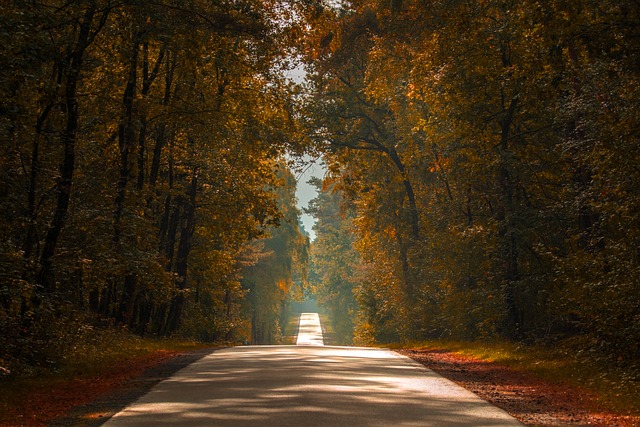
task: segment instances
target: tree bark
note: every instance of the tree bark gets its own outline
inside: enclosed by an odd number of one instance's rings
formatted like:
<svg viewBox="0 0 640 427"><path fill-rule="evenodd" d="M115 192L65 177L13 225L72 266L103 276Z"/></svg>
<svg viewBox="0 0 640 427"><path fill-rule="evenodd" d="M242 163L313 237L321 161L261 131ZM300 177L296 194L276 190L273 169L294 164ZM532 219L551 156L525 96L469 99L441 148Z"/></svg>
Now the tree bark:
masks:
<svg viewBox="0 0 640 427"><path fill-rule="evenodd" d="M27 217L29 222L23 246L23 257L27 265L34 253L34 246L37 240L36 231L37 212L36 211L36 196L38 184L38 178L40 170L40 162L39 158L40 152L40 139L42 132L42 128L54 106L54 102L50 102L42 111L39 116L35 128L36 134L34 138L31 157L29 177L29 184L27 206ZM57 84L61 85L63 76L60 69L57 78Z"/></svg>
<svg viewBox="0 0 640 427"><path fill-rule="evenodd" d="M159 174L162 150L167 141L168 127L166 117L158 126L156 131L155 142L149 176L149 184L153 187L155 187ZM166 65L165 86L163 105L165 108L169 105L171 98L171 93L175 69L177 64L176 55L171 56L169 51L165 56Z"/></svg>
<svg viewBox="0 0 640 427"><path fill-rule="evenodd" d="M78 128L79 112L77 97L77 88L85 52L97 32L101 29L105 22L107 12L103 12L103 18L99 27L92 36L91 28L96 10L96 2L91 2L86 11L80 24L77 41L69 59L65 82L65 93L66 125L61 138L63 145L63 157L60 167L60 175L57 185L57 199L54 214L46 234L39 263L40 268L36 278L36 284L39 291L52 292L55 288L55 280L53 276L52 259L55 254L60 234L66 223L72 187L75 164L75 145Z"/></svg>
<svg viewBox="0 0 640 427"><path fill-rule="evenodd" d="M151 87L159 72L159 70L164 58L164 49L160 51L158 57L152 70L149 72L149 47L148 42L144 42L142 45L143 60L142 58L142 87L140 93L143 99L149 94ZM141 120L138 138L138 159L137 182L136 188L140 191L144 188L145 183L146 147L147 125L147 119L143 113Z"/></svg>
<svg viewBox="0 0 640 427"><path fill-rule="evenodd" d="M392 148L385 151L388 155L402 177L403 184L409 205L410 225L412 238L418 241L420 238L420 228L418 211L415 198L415 194L410 180L408 179L405 166L395 149Z"/></svg>
<svg viewBox="0 0 640 427"><path fill-rule="evenodd" d="M505 112L505 116L501 124L500 160L498 174L498 186L500 193L500 199L497 211L497 216L501 246L501 254L504 265L504 298L507 316L506 320L505 331L510 338L517 339L522 338L523 328L521 311L516 299L516 284L519 279L519 266L518 239L513 222L514 209L514 185L510 170L508 158L510 132L518 104L518 98L514 96Z"/></svg>
<svg viewBox="0 0 640 427"><path fill-rule="evenodd" d="M139 35L134 35L133 46L133 54L131 60L128 81L123 96L123 116L120 123L118 135L120 156L119 176L117 184L114 213L113 226L113 241L114 249L118 252L120 244L122 229L121 223L127 184L130 178L129 159L129 155L134 138L133 119L133 102L136 92L138 59L139 51Z"/></svg>
<svg viewBox="0 0 640 427"><path fill-rule="evenodd" d="M112 245L116 254L120 254L121 250L122 226L122 218L128 183L130 176L129 155L133 144L134 134L133 102L136 94L138 60L139 56L140 36L137 32L133 37L132 47L133 51L131 59L127 83L123 95L123 113L118 133L118 143L120 155L119 177L117 183L114 211ZM127 324L130 319L131 303L134 297L136 284L135 272L127 271L122 284L122 291L115 316L117 322ZM121 277L114 277L111 284L113 288L113 294L117 296Z"/></svg>
<svg viewBox="0 0 640 427"><path fill-rule="evenodd" d="M197 172L194 168L185 211L185 219L181 230L176 259L176 264L175 271L177 275L177 293L172 300L169 313L168 326L168 331L172 332L176 330L180 327L185 298L184 293L188 284L188 259L191 248L192 239L195 228L195 216L197 187L198 183Z"/></svg>

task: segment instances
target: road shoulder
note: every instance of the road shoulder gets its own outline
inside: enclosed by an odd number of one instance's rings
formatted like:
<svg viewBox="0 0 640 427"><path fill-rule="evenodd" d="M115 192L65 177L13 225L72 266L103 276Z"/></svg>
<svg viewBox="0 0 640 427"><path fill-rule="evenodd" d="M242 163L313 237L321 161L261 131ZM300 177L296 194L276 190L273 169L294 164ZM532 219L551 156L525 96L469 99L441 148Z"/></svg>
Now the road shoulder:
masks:
<svg viewBox="0 0 640 427"><path fill-rule="evenodd" d="M483 361L448 351L423 349L400 349L395 351L410 358L481 397L510 414L526 425L538 427L564 426L636 427L640 426L640 418L626 415L612 413L598 406L594 397L584 390L564 385L553 384L528 373L496 363Z"/></svg>
<svg viewBox="0 0 640 427"><path fill-rule="evenodd" d="M66 415L47 424L55 427L93 427L100 426L115 414L134 402L157 384L181 369L220 348L206 348L181 353L144 370L142 374L129 379L102 395L92 402L72 408Z"/></svg>

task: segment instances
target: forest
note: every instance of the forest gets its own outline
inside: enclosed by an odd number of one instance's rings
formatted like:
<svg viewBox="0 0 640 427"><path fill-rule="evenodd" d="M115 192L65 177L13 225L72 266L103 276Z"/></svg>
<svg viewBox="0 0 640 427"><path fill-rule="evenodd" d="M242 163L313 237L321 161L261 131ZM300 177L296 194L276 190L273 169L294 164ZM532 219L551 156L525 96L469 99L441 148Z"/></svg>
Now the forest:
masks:
<svg viewBox="0 0 640 427"><path fill-rule="evenodd" d="M578 352L601 358L640 374L640 4L634 0L185 0L8 0L0 4L0 138L0 371L19 372L35 366L55 366L67 351L97 328L113 328L141 336L190 338L204 342L267 344L281 342L288 303L313 294L327 313L339 344L369 345L427 339L502 340L551 346L567 342ZM301 225L295 194L296 178L306 156L321 157L328 171L312 181L319 194L304 211L316 218L313 242Z"/></svg>

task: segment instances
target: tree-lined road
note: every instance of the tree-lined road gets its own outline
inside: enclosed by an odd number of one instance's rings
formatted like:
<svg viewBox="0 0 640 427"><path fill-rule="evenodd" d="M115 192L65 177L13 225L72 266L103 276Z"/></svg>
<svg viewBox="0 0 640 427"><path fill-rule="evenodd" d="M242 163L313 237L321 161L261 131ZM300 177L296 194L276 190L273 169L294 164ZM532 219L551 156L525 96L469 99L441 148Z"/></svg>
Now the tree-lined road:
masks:
<svg viewBox="0 0 640 427"><path fill-rule="evenodd" d="M229 348L215 352L192 364L159 384L139 400L116 415L104 425L108 427L179 425L184 426L322 426L439 426L509 427L522 425L506 413L410 359L389 350L381 349L311 345L292 346L253 346Z"/></svg>

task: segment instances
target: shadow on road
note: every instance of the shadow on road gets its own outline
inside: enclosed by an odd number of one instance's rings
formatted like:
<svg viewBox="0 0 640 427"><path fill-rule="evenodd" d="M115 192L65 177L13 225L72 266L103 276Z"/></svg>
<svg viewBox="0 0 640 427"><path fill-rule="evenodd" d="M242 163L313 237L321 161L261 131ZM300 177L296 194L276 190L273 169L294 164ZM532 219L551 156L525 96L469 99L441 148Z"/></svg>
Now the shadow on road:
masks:
<svg viewBox="0 0 640 427"><path fill-rule="evenodd" d="M189 366L155 388L135 404L105 424L110 427L174 425L189 426L245 426L249 425L272 426L443 426L522 426L516 420L471 393L447 381L406 358L387 350L320 346L258 346L252 347L240 347L218 351Z"/></svg>

